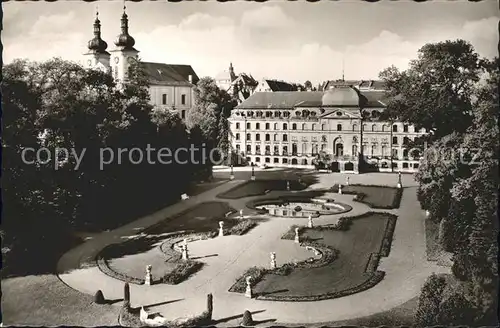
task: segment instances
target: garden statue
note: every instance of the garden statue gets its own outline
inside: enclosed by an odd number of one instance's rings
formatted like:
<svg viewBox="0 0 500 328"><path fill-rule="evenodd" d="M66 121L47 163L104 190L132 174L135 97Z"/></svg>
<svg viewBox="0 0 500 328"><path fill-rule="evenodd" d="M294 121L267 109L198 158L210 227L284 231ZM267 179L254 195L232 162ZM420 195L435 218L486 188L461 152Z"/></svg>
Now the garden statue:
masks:
<svg viewBox="0 0 500 328"><path fill-rule="evenodd" d="M291 182L287 181L287 185L286 186L288 192L290 189L290 183Z"/></svg>
<svg viewBox="0 0 500 328"><path fill-rule="evenodd" d="M223 221L219 221L219 237L225 236L224 235L223 227L224 223Z"/></svg>
<svg viewBox="0 0 500 328"><path fill-rule="evenodd" d="M231 163L230 170L231 168L230 176L230 180L234 180L234 177L233 166Z"/></svg>
<svg viewBox="0 0 500 328"><path fill-rule="evenodd" d="M243 219L243 209L240 209L240 213L239 211L240 215L240 219Z"/></svg>
<svg viewBox="0 0 500 328"><path fill-rule="evenodd" d="M252 169L251 180L255 180L256 179L255 176L254 167L252 164L252 168L250 169Z"/></svg>
<svg viewBox="0 0 500 328"><path fill-rule="evenodd" d="M309 215L308 220L308 228L313 228L313 222L312 217L313 216Z"/></svg>
<svg viewBox="0 0 500 328"><path fill-rule="evenodd" d="M343 185L339 184L338 189L338 193L341 194L342 194L342 186Z"/></svg>
<svg viewBox="0 0 500 328"><path fill-rule="evenodd" d="M145 285L152 285L152 272L151 274L152 267L151 265L147 265L146 270L145 281Z"/></svg>
<svg viewBox="0 0 500 328"><path fill-rule="evenodd" d="M271 269L276 269L276 254L275 252L271 252Z"/></svg>
<svg viewBox="0 0 500 328"><path fill-rule="evenodd" d="M182 247L182 259L185 260L189 260L188 248L187 243L187 239L184 239L184 243Z"/></svg>
<svg viewBox="0 0 500 328"><path fill-rule="evenodd" d="M246 279L246 287L245 296L249 298L251 298L253 297L251 285L251 276L247 276Z"/></svg>
<svg viewBox="0 0 500 328"><path fill-rule="evenodd" d="M346 181L346 185L349 185L349 178L350 180L349 176L347 176Z"/></svg>
<svg viewBox="0 0 500 328"><path fill-rule="evenodd" d="M398 181L397 188L402 188L401 173L401 171L398 171Z"/></svg>
<svg viewBox="0 0 500 328"><path fill-rule="evenodd" d="M295 236L294 240L296 243L300 243L299 234L299 228L295 228Z"/></svg>

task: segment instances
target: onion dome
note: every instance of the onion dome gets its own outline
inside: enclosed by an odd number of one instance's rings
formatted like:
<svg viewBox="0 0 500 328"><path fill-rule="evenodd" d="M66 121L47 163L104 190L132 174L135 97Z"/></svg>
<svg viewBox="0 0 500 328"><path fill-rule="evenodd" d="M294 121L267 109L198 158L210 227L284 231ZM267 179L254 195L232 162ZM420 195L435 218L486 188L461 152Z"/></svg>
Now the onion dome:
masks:
<svg viewBox="0 0 500 328"><path fill-rule="evenodd" d="M88 49L94 52L101 53L106 53L107 46L108 46L106 42L101 38L101 26L100 21L98 18L98 13L97 11L95 21L93 25L94 29L94 38L92 39L88 42Z"/></svg>
<svg viewBox="0 0 500 328"><path fill-rule="evenodd" d="M121 34L118 36L116 42L115 40L115 45L124 49L128 49L132 50L134 45L135 45L135 41L133 37L129 35L128 28L128 17L125 11L126 7L124 5L124 11L121 20Z"/></svg>
<svg viewBox="0 0 500 328"><path fill-rule="evenodd" d="M347 86L341 86L335 87L330 89L325 92L322 98L322 106L336 106L343 107L341 106L352 107L358 107L362 105L362 100L360 95L357 90L351 87Z"/></svg>

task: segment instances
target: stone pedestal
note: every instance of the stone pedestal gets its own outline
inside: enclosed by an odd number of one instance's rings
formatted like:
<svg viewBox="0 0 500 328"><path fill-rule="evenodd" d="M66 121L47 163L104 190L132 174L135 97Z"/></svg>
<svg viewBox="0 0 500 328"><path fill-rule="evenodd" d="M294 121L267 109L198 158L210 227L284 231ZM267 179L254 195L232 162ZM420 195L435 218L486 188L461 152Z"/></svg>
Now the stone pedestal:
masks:
<svg viewBox="0 0 500 328"><path fill-rule="evenodd" d="M299 234L299 228L295 228L295 237L294 239L295 243L300 243Z"/></svg>
<svg viewBox="0 0 500 328"><path fill-rule="evenodd" d="M252 181L256 180L255 176L253 175L252 174L251 179Z"/></svg>
<svg viewBox="0 0 500 328"><path fill-rule="evenodd" d="M243 219L243 209L241 209L239 213L240 220L241 219Z"/></svg>
<svg viewBox="0 0 500 328"><path fill-rule="evenodd" d="M276 269L277 265L276 264L276 253L274 252L269 253L271 254L271 260L270 265L271 263L271 269Z"/></svg>
<svg viewBox="0 0 500 328"><path fill-rule="evenodd" d="M219 221L219 237L225 236L224 235L223 227L224 223L223 221Z"/></svg>
<svg viewBox="0 0 500 328"><path fill-rule="evenodd" d="M308 218L308 228L312 228L314 227L313 224L312 216L310 215Z"/></svg>
<svg viewBox="0 0 500 328"><path fill-rule="evenodd" d="M252 298L253 296L251 285L251 277L249 276L246 277L246 282L247 286L246 287L245 296L249 298Z"/></svg>
<svg viewBox="0 0 500 328"><path fill-rule="evenodd" d="M152 267L153 266L149 265L146 267L145 284L145 285L149 285L149 286L153 284L152 273L151 274Z"/></svg>

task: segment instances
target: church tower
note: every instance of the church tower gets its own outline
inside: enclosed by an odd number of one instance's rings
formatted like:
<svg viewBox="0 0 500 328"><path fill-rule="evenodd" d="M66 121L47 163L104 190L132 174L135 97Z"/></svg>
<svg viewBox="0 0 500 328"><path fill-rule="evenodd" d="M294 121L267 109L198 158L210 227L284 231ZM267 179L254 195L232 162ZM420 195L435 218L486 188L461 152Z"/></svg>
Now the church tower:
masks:
<svg viewBox="0 0 500 328"><path fill-rule="evenodd" d="M112 72L113 76L118 83L124 83L127 79L127 75L130 64L138 60L138 55L139 51L134 48L135 42L134 38L129 35L128 26L128 17L126 13L126 8L124 5L123 10L124 8L123 14L121 20L121 34L118 36L116 42L115 40L116 49L111 51L112 55Z"/></svg>
<svg viewBox="0 0 500 328"><path fill-rule="evenodd" d="M236 78L236 74L235 76L234 69L232 63L233 62L230 62L229 71L231 82L235 80Z"/></svg>
<svg viewBox="0 0 500 328"><path fill-rule="evenodd" d="M88 46L89 52L84 55L84 65L86 68L101 69L109 73L110 67L110 53L106 51L108 45L101 37L101 26L100 21L98 17L99 13L96 10L96 17L95 21L93 25L94 31L94 38L88 42Z"/></svg>

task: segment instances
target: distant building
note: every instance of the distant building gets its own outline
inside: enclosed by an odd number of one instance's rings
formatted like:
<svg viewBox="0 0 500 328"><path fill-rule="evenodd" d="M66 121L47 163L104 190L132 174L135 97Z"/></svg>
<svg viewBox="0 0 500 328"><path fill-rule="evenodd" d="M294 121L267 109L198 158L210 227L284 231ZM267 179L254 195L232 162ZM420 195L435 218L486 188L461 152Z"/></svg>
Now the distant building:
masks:
<svg viewBox="0 0 500 328"><path fill-rule="evenodd" d="M250 163L275 166L313 167L313 160L322 152L332 156L331 170L349 173L357 173L361 170L360 159L372 164L371 168L380 171L399 171L413 172L417 170L419 165L418 154L410 154L407 145L417 137L425 134L425 130L415 130L413 126L398 122L383 121L378 118L385 109L385 91L367 90L347 84L340 84L322 92L315 91L307 92L286 91L268 92L256 92L245 101L234 109L229 119L231 130L231 142L233 149L242 154Z"/></svg>
<svg viewBox="0 0 500 328"><path fill-rule="evenodd" d="M258 85L255 90L254 92L269 92L290 91L300 91L297 85L295 84L290 83L282 81L276 80L267 79L263 79Z"/></svg>
<svg viewBox="0 0 500 328"><path fill-rule="evenodd" d="M101 39L101 25L97 12L94 24L94 38L88 42L88 47L89 51L84 55L85 62L84 63L85 67L104 70L110 73L118 83L123 83L127 81L127 74L131 63L138 61L148 78L150 84L149 89L152 105L158 108L168 109L172 109L178 112L183 119L187 116L187 111L192 107L194 100L194 88L199 79L193 68L189 65L175 65L162 63L144 62L139 61L139 51L134 48L135 42L134 38L129 34L128 27L128 18L124 6L124 11L121 20L121 33L115 42L116 48L107 53L107 43Z"/></svg>
<svg viewBox="0 0 500 328"><path fill-rule="evenodd" d="M345 80L330 80L323 83L322 88L325 91L331 88L344 85L348 85L358 89L358 90L373 91L385 91L385 82L378 80L349 80L343 81Z"/></svg>
<svg viewBox="0 0 500 328"><path fill-rule="evenodd" d="M254 91L258 84L258 82L250 75L245 73L235 74L234 69L231 62L228 70L225 70L217 75L215 78L216 83L219 88L228 92L232 96L240 103L249 97Z"/></svg>

